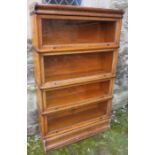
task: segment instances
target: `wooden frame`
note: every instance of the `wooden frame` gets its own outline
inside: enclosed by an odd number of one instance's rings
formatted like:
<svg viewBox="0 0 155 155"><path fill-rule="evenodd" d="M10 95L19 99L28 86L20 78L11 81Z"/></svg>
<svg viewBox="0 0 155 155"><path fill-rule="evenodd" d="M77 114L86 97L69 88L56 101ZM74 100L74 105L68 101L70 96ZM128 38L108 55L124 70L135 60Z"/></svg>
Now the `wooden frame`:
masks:
<svg viewBox="0 0 155 155"><path fill-rule="evenodd" d="M46 5L34 4L31 8L33 35L33 53L35 68L35 75L37 86L38 109L39 121L42 138L44 143L45 151L58 148L63 146L80 140L106 130L110 127L110 119L112 104L112 97L115 78L118 55L118 51L120 39L120 33L123 14L123 10L101 9L89 8L83 7L52 5ZM60 35L65 36L64 40Z"/></svg>
<svg viewBox="0 0 155 155"><path fill-rule="evenodd" d="M121 20L120 19L110 18L102 18L86 17L82 17L74 16L76 17L71 16L55 15L37 15L39 16L34 16L34 21L37 21L35 25L36 33L36 34L34 33L38 39L37 42L38 43L34 43L35 47L33 47L36 51L41 52L49 52L54 51L52 52L63 51L72 51L79 50L96 49L105 49L118 48L119 46L119 34L116 34L120 31L119 29L121 24ZM66 20L64 19L72 21L73 20L82 20L99 21L105 21L116 22L115 39L115 41L113 42L101 43L87 44L83 45L81 44L75 45L77 44L63 45L52 45L51 47L43 45L42 34L42 19L48 19L55 20L53 19ZM89 49L88 47L89 45Z"/></svg>

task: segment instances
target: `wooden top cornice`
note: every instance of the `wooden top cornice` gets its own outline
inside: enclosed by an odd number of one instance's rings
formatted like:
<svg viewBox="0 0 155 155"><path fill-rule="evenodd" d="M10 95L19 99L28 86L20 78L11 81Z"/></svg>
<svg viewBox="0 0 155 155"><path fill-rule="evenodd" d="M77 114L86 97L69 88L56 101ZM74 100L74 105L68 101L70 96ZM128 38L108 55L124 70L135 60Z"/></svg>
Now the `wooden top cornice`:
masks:
<svg viewBox="0 0 155 155"><path fill-rule="evenodd" d="M124 12L123 10L109 9L96 8L88 7L73 6L69 5L64 5L46 4L42 4L34 3L30 8L30 13L31 15L35 14L48 15L62 15L79 16L86 16L95 17L112 18L122 18Z"/></svg>

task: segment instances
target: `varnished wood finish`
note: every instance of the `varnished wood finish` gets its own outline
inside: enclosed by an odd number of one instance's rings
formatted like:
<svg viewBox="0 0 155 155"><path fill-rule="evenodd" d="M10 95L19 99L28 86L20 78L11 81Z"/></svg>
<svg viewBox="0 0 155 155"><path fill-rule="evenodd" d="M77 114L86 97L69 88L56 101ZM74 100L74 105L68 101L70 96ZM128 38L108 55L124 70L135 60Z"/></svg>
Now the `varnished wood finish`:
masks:
<svg viewBox="0 0 155 155"><path fill-rule="evenodd" d="M44 57L44 65L45 71L44 69L45 75L45 82L47 82L59 80L63 80L70 79L78 77L84 77L92 75L102 74L106 74L111 73L112 69L113 52L107 52L105 53L93 53L68 55L54 56L48 56Z"/></svg>
<svg viewBox="0 0 155 155"><path fill-rule="evenodd" d="M112 97L115 78L119 44L120 38L120 34L123 11L119 10L105 9L54 5L43 5L35 4L31 9L33 33L33 53L35 69L35 75L37 86L38 110L40 128L42 137L46 151L59 148L63 146L91 136L99 132L107 130L109 126L112 104Z"/></svg>
<svg viewBox="0 0 155 155"><path fill-rule="evenodd" d="M87 17L91 16L95 17L99 16L103 18L105 17L118 18L122 18L124 12L123 11L123 10L104 9L98 8L81 7L77 6L57 5L52 5L40 4L34 3L30 8L31 15L32 14L42 14L40 15L47 14L61 15L65 15L82 16L87 16Z"/></svg>

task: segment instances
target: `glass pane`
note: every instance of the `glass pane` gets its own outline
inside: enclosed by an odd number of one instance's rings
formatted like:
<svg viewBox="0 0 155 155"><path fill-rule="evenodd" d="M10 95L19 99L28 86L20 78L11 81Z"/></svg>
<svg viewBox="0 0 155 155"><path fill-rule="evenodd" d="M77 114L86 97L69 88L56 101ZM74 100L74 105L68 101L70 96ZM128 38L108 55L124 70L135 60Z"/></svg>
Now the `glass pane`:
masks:
<svg viewBox="0 0 155 155"><path fill-rule="evenodd" d="M82 124L83 122L90 121L103 116L106 115L108 101L105 101L105 102L89 106L89 107L87 106L80 109L79 109L80 111L74 113L74 114L70 112L70 114L66 112L68 114L58 117L49 116L48 119L47 118L49 132L54 131L62 130L63 129L72 127L78 124L78 123Z"/></svg>
<svg viewBox="0 0 155 155"><path fill-rule="evenodd" d="M79 103L84 101L86 102L90 100L101 98L107 95L109 95L110 80L108 80L106 81L100 82L88 84L78 86L74 86L69 88L65 88L60 90L47 91L46 94L46 98L47 108L57 108L63 106L71 105L75 105L79 104Z"/></svg>
<svg viewBox="0 0 155 155"><path fill-rule="evenodd" d="M63 44L61 45L74 44L83 44L88 43L86 44L93 43L101 43L114 42L115 40L115 29L116 23L112 21L85 21L75 20L77 21L71 20L62 20L46 19L42 19L42 37L43 45L58 45Z"/></svg>
<svg viewBox="0 0 155 155"><path fill-rule="evenodd" d="M98 53L93 53L73 54L64 55L50 56L45 56L44 59L45 80L45 82L51 82L57 80L63 80L73 78L89 76L93 75L102 74L111 73L112 68L113 52L100 52Z"/></svg>

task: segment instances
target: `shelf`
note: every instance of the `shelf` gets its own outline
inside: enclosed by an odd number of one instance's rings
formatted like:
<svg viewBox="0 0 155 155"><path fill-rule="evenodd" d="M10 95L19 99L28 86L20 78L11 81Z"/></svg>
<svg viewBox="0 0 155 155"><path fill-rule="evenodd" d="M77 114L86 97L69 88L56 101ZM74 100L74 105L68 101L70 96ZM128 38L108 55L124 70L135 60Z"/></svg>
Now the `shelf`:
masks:
<svg viewBox="0 0 155 155"><path fill-rule="evenodd" d="M65 136L72 132L73 133L78 132L76 131L81 131L81 130L89 128L97 125L102 124L106 122L109 122L110 121L110 117L108 116L104 116L102 117L94 118L94 119L84 122L79 125L75 125L70 128L66 128L65 130L53 131L49 132L46 136L46 139L47 137L50 142L51 138L53 140L63 136Z"/></svg>
<svg viewBox="0 0 155 155"><path fill-rule="evenodd" d="M112 69L113 57L113 51L109 52L105 52L91 53L75 54L65 55L47 56L44 56L44 72L45 74L44 79L45 83L48 82L58 80L63 80L81 77L85 77L91 75L96 75L100 73L102 73L106 74L111 73Z"/></svg>
<svg viewBox="0 0 155 155"><path fill-rule="evenodd" d="M67 81L65 80L70 80L70 82L79 78L83 79L88 78L92 76L92 78L99 75L104 74L104 76L109 75L112 71L113 59L113 55L114 51L110 51L106 52L88 53L75 54L59 55L46 56L43 56L43 60L44 64L43 66L44 74L44 84L43 88L47 87L51 85L51 83L56 86L58 82L56 81L63 81L64 79L65 84Z"/></svg>
<svg viewBox="0 0 155 155"><path fill-rule="evenodd" d="M100 73L96 75L92 75L83 77L75 78L64 80L58 80L50 82L47 82L38 88L45 90L53 90L60 89L64 87L66 88L71 86L75 86L80 84L84 84L91 83L97 81L102 81L112 78L116 77L115 76L115 74L110 74Z"/></svg>
<svg viewBox="0 0 155 155"><path fill-rule="evenodd" d="M48 139L48 136L44 142L45 146L47 150L47 151L51 149L57 149L67 144L73 143L86 138L94 135L100 132L102 132L106 130L110 127L109 124L109 119L104 119L106 120L97 120L93 123L86 126L76 128L70 131L63 133L62 132L57 134L58 133L53 134L52 133Z"/></svg>
<svg viewBox="0 0 155 155"><path fill-rule="evenodd" d="M105 98L111 95L110 92L110 90L111 80L105 80L107 81L102 81L93 83L85 84L77 86L73 86L66 88L55 90L50 90L46 91L44 96L45 96L44 100L46 104L46 109L44 109L45 113L47 111L52 111L50 110L56 111L62 108L73 107L76 105L76 106L80 104L88 104L99 100L103 100L104 96Z"/></svg>
<svg viewBox="0 0 155 155"><path fill-rule="evenodd" d="M60 45L62 46L58 45L44 46L43 50L42 48L38 48L33 46L33 50L41 54L48 55L55 55L70 54L83 53L87 53L101 51L111 51L111 49L118 49L119 47L120 46L116 43L112 43L111 42L107 43L101 43L85 44L78 44L64 45Z"/></svg>
<svg viewBox="0 0 155 155"><path fill-rule="evenodd" d="M66 128L71 128L80 124L81 126L81 124L101 117L102 119L103 115L105 117L107 113L107 109L108 101L104 101L106 102L99 103L95 105L85 106L81 109L79 109L75 111L71 112L67 112L60 115L59 116L55 114L55 115L48 116L47 119L48 133L57 132L62 130L66 130Z"/></svg>
<svg viewBox="0 0 155 155"><path fill-rule="evenodd" d="M105 101L110 100L108 99L112 99L112 95L107 95L103 96L95 98L91 98L86 100L80 101L75 102L71 104L61 105L57 106L59 105L53 106L53 107L48 109L41 113L43 115L48 115L53 113L53 114L57 112L62 112L68 110L68 111L71 110L82 107L87 105L88 106L91 104L99 103Z"/></svg>

